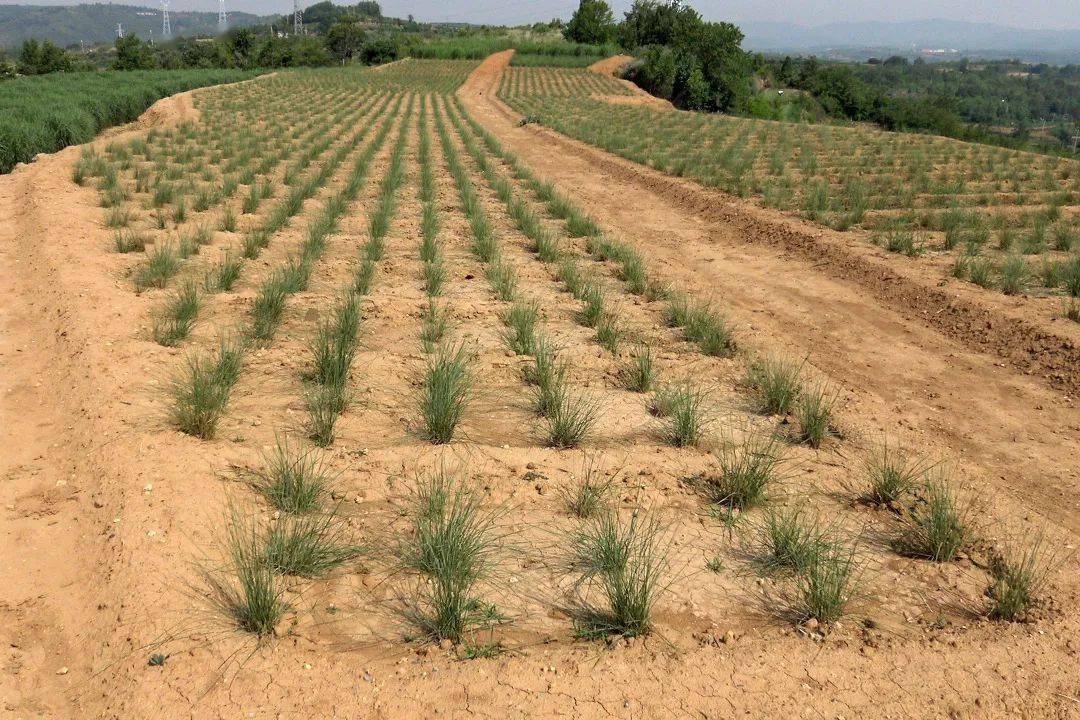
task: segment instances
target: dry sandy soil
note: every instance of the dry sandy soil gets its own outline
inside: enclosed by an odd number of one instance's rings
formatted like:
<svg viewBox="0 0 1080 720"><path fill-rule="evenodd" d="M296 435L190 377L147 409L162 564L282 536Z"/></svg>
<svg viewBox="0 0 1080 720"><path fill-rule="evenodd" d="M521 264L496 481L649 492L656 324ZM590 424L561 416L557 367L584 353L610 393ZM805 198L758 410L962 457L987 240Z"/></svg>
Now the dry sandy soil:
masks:
<svg viewBox="0 0 1080 720"><path fill-rule="evenodd" d="M763 608L764 582L739 569L749 546L710 523L682 479L707 465L709 453L666 448L634 395L612 392L592 456L619 470L618 502L660 511L670 522L677 576L658 609L656 636L611 644L576 641L565 618L547 600L559 591L557 531L569 525L555 492L587 462L581 453L540 448L521 395L517 360L503 353L491 317L498 307L483 283L448 177L440 172L439 206L449 210L444 240L456 282L449 298L461 330L479 338L482 398L466 423L467 441L436 452L409 431L411 394L421 366L414 149L411 145L409 179L380 279L365 306L362 397L343 422L331 456L352 521L374 543L395 522L391 507L410 478L448 453L507 510L507 527L522 544L545 551L545 563L511 557L500 602L516 621L500 636L510 651L491 659L462 661L453 649L407 644L390 611L393 581L374 563L297 592L292 627L261 647L204 613L194 562L210 553L228 498L240 492L233 467L255 468L278 428L302 419L297 386L311 317L329 304L367 225L362 210L347 218L322 261L319 277L289 308L277 342L252 357L218 440L201 442L169 428L163 387L184 353L154 345L147 332L159 296L131 292L130 259L113 253L95 192L71 183L78 147L43 158L0 179L0 635L0 716L16 718L352 718L471 717L1080 718L1080 581L1074 552L1080 535L1080 373L1076 336L977 291L939 287L911 265L886 257L846 237L651 171L532 125L524 126L493 94L508 54L488 59L458 93L469 112L534 169L580 202L609 232L639 249L666 280L721 304L736 323L744 347L807 356L810 369L838 389L843 437L816 452L797 448L785 491L858 528L882 528L882 516L849 500L861 456L881 435L948 464L979 505L986 546L1044 531L1059 560L1033 622L1006 625L984 619L985 552L977 548L952 565L935 566L889 554L879 533L867 531L866 596L852 617L822 640L774 619ZM596 388L610 383L616 368L572 321L573 308L503 215L493 217L529 291L544 301L550 327L569 346L577 379ZM739 359L713 359L690 353L647 303L624 299L626 314L655 345L665 375L708 377L720 415L747 418ZM108 133L114 141L198 114L187 95L160 102L140 123ZM282 249L265 255L237 293L211 310L223 322L250 298ZM732 569L717 576L702 569L708 552L723 552ZM386 149L377 156L371 177L380 177L388 162ZM370 208L376 183L368 183L359 205ZM169 656L162 668L147 665L155 651ZM195 340L213 343L209 326Z"/></svg>

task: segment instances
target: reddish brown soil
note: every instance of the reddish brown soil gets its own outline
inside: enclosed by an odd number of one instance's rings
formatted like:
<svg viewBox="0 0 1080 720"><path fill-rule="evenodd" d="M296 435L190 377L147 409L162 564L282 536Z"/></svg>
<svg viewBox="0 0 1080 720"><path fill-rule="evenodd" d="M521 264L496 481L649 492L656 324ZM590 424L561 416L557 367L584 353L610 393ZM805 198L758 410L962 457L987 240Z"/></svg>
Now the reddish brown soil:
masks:
<svg viewBox="0 0 1080 720"><path fill-rule="evenodd" d="M854 617L819 643L764 614L756 580L738 572L705 574L702 554L719 549L740 556L679 480L708 464L708 453L665 448L635 395L613 391L593 450L625 472L617 488L622 504L662 509L671 524L677 577L658 610L658 636L612 646L573 639L566 618L537 598L561 583L552 531L568 526L556 493L583 464L582 454L539 448L517 376L519 362L503 353L492 318L501 308L483 284L447 174L440 171L438 207L446 214L446 254L454 279L448 297L457 325L479 345L482 398L448 457L468 461L470 476L508 506L508 527L522 546L546 555L541 567L514 559L498 600L516 619L504 639L513 651L490 660L460 661L452 650L407 645L387 611L389 579L366 566L295 594L296 624L260 647L202 614L194 561L210 552L228 498L242 493L229 466L255 467L277 429L300 422L299 375L312 326L352 267L387 154L380 151L359 205L332 239L312 286L290 306L278 341L251 358L218 441L197 441L169 428L162 388L184 355L148 341L149 318L163 296L131 293L130 259L112 252L95 191L71 183L76 147L42 159L0 179L0 491L0 634L5 652L0 684L4 718L622 717L1073 718L1080 712L1080 585L1074 553L1080 531L1080 414L1073 399L1080 386L1075 337L975 292L920 281L917 266L881 256L850 239L644 169L534 126L525 126L492 95L507 54L487 61L460 93L470 112L544 177L582 203L608 231L638 248L666 280L715 301L736 321L744 347L808 355L811 369L840 390L843 438L819 452L799 448L787 490L854 527L880 525L881 518L847 500L862 452L881 434L948 462L980 505L987 545L1041 530L1059 552L1046 603L1031 624L1001 624L983 619L985 572L982 553L942 567L896 557L871 541L866 596ZM376 542L407 479L445 456L408 432L419 354L418 212L413 141L408 181L379 280L366 305L361 400L345 417L331 459L357 526ZM544 302L548 326L568 347L577 382L608 387L616 367L572 320L574 306L531 256L488 190L483 198L529 293ZM709 378L723 413L746 416L736 385L741 360L701 359L661 325L656 308L625 298L626 316L655 343L664 373ZM235 293L210 309L215 326L240 317L256 286L301 236L302 222L260 260ZM113 140L194 111L184 99L169 99L136 127L116 130ZM200 328L195 345L212 347L213 326ZM148 667L147 657L158 650L169 656L164 668Z"/></svg>

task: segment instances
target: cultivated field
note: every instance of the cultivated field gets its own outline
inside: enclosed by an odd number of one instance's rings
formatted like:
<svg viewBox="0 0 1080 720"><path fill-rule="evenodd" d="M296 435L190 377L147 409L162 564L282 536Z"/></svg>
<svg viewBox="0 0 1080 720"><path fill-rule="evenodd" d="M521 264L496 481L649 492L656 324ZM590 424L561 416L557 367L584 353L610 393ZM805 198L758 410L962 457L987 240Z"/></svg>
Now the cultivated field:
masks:
<svg viewBox="0 0 1080 720"><path fill-rule="evenodd" d="M861 228L871 231L870 240L889 251L913 257L929 255L942 273L1011 295L1027 292L1065 296L1064 313L1080 321L1080 168L1078 161L929 136L889 133L878 129L775 122L659 109L652 105L613 104L609 98L630 92L615 79L587 71L546 68L512 69L503 76L498 95L529 119L642 164L741 196L758 196L765 206L793 212L836 229Z"/></svg>
<svg viewBox="0 0 1080 720"><path fill-rule="evenodd" d="M134 127L21 168L0 184L0 257L11 281L2 294L0 425L4 476L3 703L13 717L782 717L1076 717L1080 484L1076 324L1056 317L1069 285L1041 290L1057 309L964 286L952 297L917 262L713 189L764 195L771 206L818 209L812 218L896 235L958 214L956 253L989 259L992 233L972 251L975 217L1008 217L1025 244L1040 227L1047 246L1075 232L1077 164L933 139L840 128L793 127L665 111L609 75L499 55L483 60L406 60L379 68L293 71L202 91L155 108L156 127ZM1044 251L1067 279L1077 260L1068 247ZM624 156L586 146L540 123Z"/></svg>

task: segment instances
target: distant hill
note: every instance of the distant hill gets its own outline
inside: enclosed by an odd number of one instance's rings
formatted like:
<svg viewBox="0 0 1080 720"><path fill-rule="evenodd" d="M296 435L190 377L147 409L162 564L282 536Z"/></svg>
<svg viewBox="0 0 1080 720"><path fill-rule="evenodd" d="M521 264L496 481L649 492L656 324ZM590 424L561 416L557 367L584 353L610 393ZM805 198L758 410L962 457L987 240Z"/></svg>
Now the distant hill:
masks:
<svg viewBox="0 0 1080 720"><path fill-rule="evenodd" d="M977 54L980 50L996 54L1023 51L1050 55L1080 53L1080 29L1064 30L1038 30L1014 28L994 24L943 20L922 20L907 22L840 22L811 27L775 22L744 22L738 23L746 36L745 47L758 51L777 50L809 51L830 48L893 48L916 52L927 50L955 51L959 54Z"/></svg>
<svg viewBox="0 0 1080 720"><path fill-rule="evenodd" d="M121 23L126 34L134 34L145 39L161 37L162 21L160 9L135 6L96 3L65 6L0 5L0 48L16 48L27 38L51 41L61 46L77 45L80 41L89 44L111 42L116 36L117 23ZM170 24L174 37L214 35L217 31L217 13L208 12L170 11ZM265 18L252 14L236 12L228 15L230 26L248 26L265 22Z"/></svg>

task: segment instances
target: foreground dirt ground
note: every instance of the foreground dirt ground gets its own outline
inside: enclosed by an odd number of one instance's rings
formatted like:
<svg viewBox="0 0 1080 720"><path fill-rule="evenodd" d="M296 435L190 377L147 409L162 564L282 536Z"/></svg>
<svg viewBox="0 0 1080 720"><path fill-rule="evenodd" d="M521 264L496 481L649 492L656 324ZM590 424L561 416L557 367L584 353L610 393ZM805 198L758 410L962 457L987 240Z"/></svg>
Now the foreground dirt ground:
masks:
<svg viewBox="0 0 1080 720"><path fill-rule="evenodd" d="M708 453L666 449L628 392L610 405L591 457L619 470L619 501L664 511L672 524L678 577L659 608L657 636L609 645L576 640L542 591L557 583L558 492L590 457L538 447L519 402L515 360L503 354L489 319L495 308L468 248L466 222L449 211L444 241L456 281L451 300L462 331L480 337L484 398L450 457L508 507L507 524L523 543L547 550L552 568L511 562L504 603L518 620L503 638L510 650L497 658L461 661L453 649L405 644L388 608L387 577L366 567L298 595L295 626L260 647L202 613L194 562L207 554L234 486L235 467L254 467L279 427L299 412L293 380L306 344L308 314L327 305L366 227L363 210L345 221L324 261L325 272L288 312L279 343L256 353L219 440L207 444L174 432L165 420L164 388L183 351L160 348L147 338L156 297L131 293L128 260L113 253L94 190L70 182L79 149L71 147L0 178L0 613L2 716L18 718L652 717L899 718L1080 718L1080 583L1075 552L1080 532L1080 369L1073 364L1075 340L971 291L947 299L933 284L837 234L653 173L535 126L524 126L493 94L509 54L488 59L458 93L470 113L537 172L582 204L613 235L635 246L667 281L723 305L747 347L801 356L840 392L844 442L798 452L788 491L859 527L876 521L843 497L863 452L882 435L949 464L978 502L989 543L1045 532L1060 561L1047 589L1051 600L1030 624L1000 624L980 617L985 572L977 553L942 568L888 556L872 538L866 597L853 617L822 642L766 614L756 580L736 570L715 576L702 570L705 551L722 546L737 559L741 544L708 522L681 480L707 464ZM412 377L423 364L417 344L420 302L416 204L407 200L389 237L387 267L366 308L361 408L346 417L332 456L346 502L373 541L393 522L391 503L411 476L445 457L407 432ZM651 309L626 299L627 312L657 344L666 374L709 377L721 412L738 414L738 361L705 359L682 352ZM522 283L546 302L549 325L566 340L582 382L601 386L614 370L573 322L571 306L542 269L521 264ZM142 123L110 133L111 140L133 137L150 126L198 117L188 95L160 102ZM528 254L507 219L495 220L516 258ZM454 209L452 187L442 174L438 205ZM283 249L264 258L255 274L266 274ZM381 152L371 174L378 179L389 160ZM161 668L147 665L155 651L169 656ZM224 304L213 311L225 321L236 308ZM367 188L360 205L370 207L375 187ZM251 279L236 298L251 297Z"/></svg>

